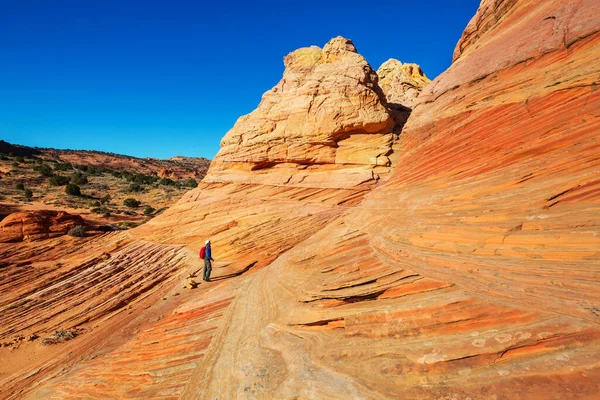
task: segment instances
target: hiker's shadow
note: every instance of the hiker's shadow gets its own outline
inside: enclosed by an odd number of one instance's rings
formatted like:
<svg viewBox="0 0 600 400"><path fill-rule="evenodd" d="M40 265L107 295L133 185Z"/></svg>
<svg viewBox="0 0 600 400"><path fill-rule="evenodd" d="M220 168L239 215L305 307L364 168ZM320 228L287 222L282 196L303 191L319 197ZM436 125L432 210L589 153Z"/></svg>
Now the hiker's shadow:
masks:
<svg viewBox="0 0 600 400"><path fill-rule="evenodd" d="M243 274L249 270L257 264L257 261L254 261L241 270L230 274L212 277L211 276L211 281L215 281L228 279L233 278L239 276Z"/></svg>

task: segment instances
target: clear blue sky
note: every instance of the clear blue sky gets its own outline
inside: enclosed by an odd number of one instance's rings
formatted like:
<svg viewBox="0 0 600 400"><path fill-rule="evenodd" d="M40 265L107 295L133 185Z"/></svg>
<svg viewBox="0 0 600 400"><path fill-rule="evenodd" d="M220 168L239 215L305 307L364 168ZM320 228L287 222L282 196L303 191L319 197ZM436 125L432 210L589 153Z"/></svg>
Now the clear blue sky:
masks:
<svg viewBox="0 0 600 400"><path fill-rule="evenodd" d="M358 50L376 70L388 57L418 63L430 78L436 77L450 65L453 50L463 30L477 9L480 0L433 0L382 2L354 1L277 1L267 2L146 0L142 1L82 0L62 1L0 0L0 139L29 146L97 150L143 157L166 158L179 155L213 158L219 147L220 140L240 116L254 110L263 94L278 82L283 72L283 57L297 48L313 45L323 46L330 38L340 35L352 39Z"/></svg>

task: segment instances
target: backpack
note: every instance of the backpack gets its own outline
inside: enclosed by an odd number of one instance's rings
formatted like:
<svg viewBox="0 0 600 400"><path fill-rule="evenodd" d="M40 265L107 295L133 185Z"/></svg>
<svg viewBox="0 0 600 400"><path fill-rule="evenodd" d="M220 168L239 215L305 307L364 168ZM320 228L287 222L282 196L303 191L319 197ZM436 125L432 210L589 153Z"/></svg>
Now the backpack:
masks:
<svg viewBox="0 0 600 400"><path fill-rule="evenodd" d="M200 251L199 255L201 259L204 259L205 257L206 252L206 248L205 246L201 248Z"/></svg>

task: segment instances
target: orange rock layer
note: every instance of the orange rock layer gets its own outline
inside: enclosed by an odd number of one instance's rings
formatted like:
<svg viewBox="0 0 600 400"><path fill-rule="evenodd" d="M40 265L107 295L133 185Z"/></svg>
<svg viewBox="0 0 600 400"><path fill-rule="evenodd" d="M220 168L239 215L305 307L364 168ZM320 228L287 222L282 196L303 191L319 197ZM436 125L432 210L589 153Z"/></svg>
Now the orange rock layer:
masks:
<svg viewBox="0 0 600 400"><path fill-rule="evenodd" d="M65 251L66 237L0 248L1 257L8 260L1 283L18 292L3 290L1 336L5 341L17 335L75 326L89 331L62 345L57 357L34 342L35 362L3 372L0 393L7 398L385 398L596 399L600 394L599 264L600 188L597 132L600 127L600 20L596 1L489 1L484 1L457 48L454 65L424 90L396 146L395 170L385 178L345 184L344 173L328 180L339 166L271 161L258 167L248 160L217 159L204 183L161 216L135 230L98 237ZM201 268L194 252L210 236L215 254L214 282L183 290L185 276ZM303 167L314 167L302 182L290 183ZM317 50L306 51L307 63L317 62ZM236 180L235 169L242 168L245 179ZM338 38L336 49L350 49Z"/></svg>

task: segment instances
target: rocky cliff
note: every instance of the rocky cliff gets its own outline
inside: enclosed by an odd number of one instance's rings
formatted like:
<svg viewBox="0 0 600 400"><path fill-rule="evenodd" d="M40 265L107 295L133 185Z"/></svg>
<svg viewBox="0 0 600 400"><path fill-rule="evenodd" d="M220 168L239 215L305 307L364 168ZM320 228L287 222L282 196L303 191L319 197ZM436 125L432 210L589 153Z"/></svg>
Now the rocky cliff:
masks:
<svg viewBox="0 0 600 400"><path fill-rule="evenodd" d="M130 233L112 233L64 250L64 237L1 251L9 262L1 270L2 339L13 341L12 366L2 377L3 397L228 398L596 398L600 392L598 293L600 202L598 157L600 25L597 1L489 1L484 1L458 45L453 66L424 89L399 139L395 135L387 99L372 71L347 40L336 38L322 49L302 49L287 57L284 79L264 97L256 112L242 118L224 139L222 149L201 186L187 194L172 210ZM214 281L184 292L185 276L201 267L194 252L210 236L215 254ZM46 334L60 327L81 329L79 337L51 349L26 345L13 335ZM346 70L349 62L362 66L334 79L342 86L326 84L328 96L340 97L334 104L319 98L323 69ZM36 361L21 366L13 355L21 351L33 351ZM337 157L344 141L352 142L352 157ZM299 114L286 106L298 98ZM382 153L390 162L377 162Z"/></svg>

